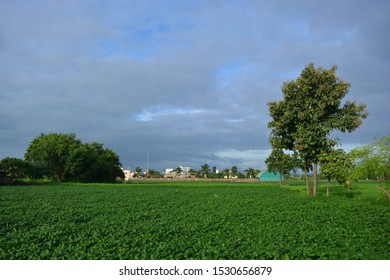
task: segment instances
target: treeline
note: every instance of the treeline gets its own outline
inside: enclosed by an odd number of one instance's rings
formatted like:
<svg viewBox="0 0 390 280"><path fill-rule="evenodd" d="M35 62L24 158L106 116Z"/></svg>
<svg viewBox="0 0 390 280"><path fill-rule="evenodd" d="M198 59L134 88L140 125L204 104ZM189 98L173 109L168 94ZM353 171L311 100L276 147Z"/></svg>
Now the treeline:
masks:
<svg viewBox="0 0 390 280"><path fill-rule="evenodd" d="M244 174L240 172L238 166L233 166L229 169L225 169L221 172L218 171L216 167L211 168L207 163L201 165L200 169L198 170L192 168L186 173L181 166L178 167L170 172L169 174L163 174L156 170L152 169L142 172L142 167L136 167L134 173L133 178L162 178L165 176L165 178L197 178L220 179L235 179L256 178L261 172L261 170L252 168L250 167L244 170Z"/></svg>
<svg viewBox="0 0 390 280"><path fill-rule="evenodd" d="M96 142L88 143L84 143L73 133L68 134L54 133L46 134L42 133L37 137L32 140L26 151L23 159L6 157L0 161L0 184L14 184L22 178L28 178L35 182L45 178L57 182L73 181L84 182L99 182L106 183L115 182L117 178L124 178L119 157L115 152L108 148L104 148L102 144Z"/></svg>

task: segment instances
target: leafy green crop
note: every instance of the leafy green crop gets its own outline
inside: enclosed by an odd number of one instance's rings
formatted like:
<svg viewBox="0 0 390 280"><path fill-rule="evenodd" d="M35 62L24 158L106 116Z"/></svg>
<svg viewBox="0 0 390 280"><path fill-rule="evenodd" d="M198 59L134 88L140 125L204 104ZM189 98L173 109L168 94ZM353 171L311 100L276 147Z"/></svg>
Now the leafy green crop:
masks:
<svg viewBox="0 0 390 280"><path fill-rule="evenodd" d="M0 259L390 259L390 211L386 207L338 197L306 197L295 191L256 184L200 183L182 183L131 185L55 185L0 187Z"/></svg>

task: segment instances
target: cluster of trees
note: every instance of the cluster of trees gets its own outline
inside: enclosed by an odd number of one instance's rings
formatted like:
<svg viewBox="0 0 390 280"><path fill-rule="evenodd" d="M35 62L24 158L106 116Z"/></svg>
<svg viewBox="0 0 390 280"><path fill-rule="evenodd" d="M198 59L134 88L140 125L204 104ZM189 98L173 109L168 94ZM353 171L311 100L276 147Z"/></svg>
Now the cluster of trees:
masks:
<svg viewBox="0 0 390 280"><path fill-rule="evenodd" d="M375 137L371 144L355 148L349 153L355 165L352 175L354 179L363 180L367 180L372 179L376 180L385 181L390 179L390 134L381 138Z"/></svg>
<svg viewBox="0 0 390 280"><path fill-rule="evenodd" d="M90 143L83 143L78 139L74 133L68 134L55 133L45 134L41 133L38 137L34 138L28 147L25 154L25 159L10 158L6 158L0 161L0 183L15 183L19 178L28 177L33 180L38 180L45 178L58 182L69 181L92 182L114 182L118 178L124 178L119 157L115 152L108 148L104 148L102 144L94 142Z"/></svg>
<svg viewBox="0 0 390 280"><path fill-rule="evenodd" d="M387 196L390 205L390 143L390 134L382 138L375 138L371 144L359 147L354 149L349 153L350 157L353 161L354 167L352 171L351 176L354 180L367 180L372 179L380 181L379 189Z"/></svg>
<svg viewBox="0 0 390 280"><path fill-rule="evenodd" d="M317 195L318 165L323 165L323 171L329 178L334 177L347 187L350 183L345 176L331 166L338 165L349 166L344 152L334 149L339 140L330 138L330 133L336 130L343 132L351 132L359 127L368 114L365 109L366 105L348 101L342 106L341 102L349 90L350 84L342 80L335 75L337 67L333 66L329 70L321 67L316 68L313 64L308 64L297 79L282 84L283 100L268 103L269 111L272 120L267 125L271 128L270 141L273 151L266 161L269 169L283 173L294 168L300 168L305 173L307 193ZM308 175L309 171L313 171L313 187L309 185Z"/></svg>

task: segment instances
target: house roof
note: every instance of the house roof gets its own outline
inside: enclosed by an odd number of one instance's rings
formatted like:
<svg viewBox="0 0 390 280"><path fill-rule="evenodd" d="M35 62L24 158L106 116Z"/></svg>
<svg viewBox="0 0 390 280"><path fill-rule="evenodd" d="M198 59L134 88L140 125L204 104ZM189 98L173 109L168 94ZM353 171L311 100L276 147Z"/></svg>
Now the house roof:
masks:
<svg viewBox="0 0 390 280"><path fill-rule="evenodd" d="M271 172L267 170L268 171L264 171L259 174L259 179L263 181L279 181L280 179L280 173L278 172ZM282 181L284 178L284 176L282 176Z"/></svg>

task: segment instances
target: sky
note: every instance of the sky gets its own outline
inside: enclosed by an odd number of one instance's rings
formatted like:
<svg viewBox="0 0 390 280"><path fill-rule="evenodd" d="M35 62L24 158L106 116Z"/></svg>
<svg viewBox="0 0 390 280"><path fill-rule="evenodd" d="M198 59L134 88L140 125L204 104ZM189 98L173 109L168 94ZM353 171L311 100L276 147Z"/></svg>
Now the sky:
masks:
<svg viewBox="0 0 390 280"><path fill-rule="evenodd" d="M373 139L390 133L390 31L390 1L360 1L346 0L340 1L236 0L140 1L93 0L34 0L0 0L0 159L8 156L22 158L30 142L41 133L74 133L84 142L100 142L117 153L123 166L131 169L148 167L159 171L180 166L188 166L198 170L204 163L222 170L236 165L242 170L249 167L264 170L266 166L264 161L270 152L268 123L270 119L267 103L282 99L281 85L286 81L295 80L308 63L327 68L337 64L336 76L351 83L350 91L344 99L366 104L369 116L357 130L351 133L332 133L347 151L357 146L369 144Z"/></svg>

